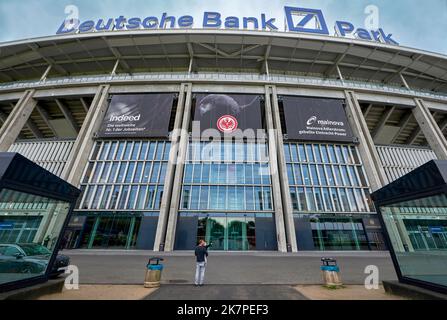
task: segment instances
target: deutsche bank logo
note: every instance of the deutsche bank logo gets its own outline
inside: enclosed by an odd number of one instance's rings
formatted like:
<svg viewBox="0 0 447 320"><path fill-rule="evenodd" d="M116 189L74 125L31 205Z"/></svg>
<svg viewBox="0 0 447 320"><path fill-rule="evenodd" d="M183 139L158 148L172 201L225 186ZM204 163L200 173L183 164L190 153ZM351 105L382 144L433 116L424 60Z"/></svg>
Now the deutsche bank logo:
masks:
<svg viewBox="0 0 447 320"><path fill-rule="evenodd" d="M325 20L322 11L317 9L313 9L290 7L285 6L285 10L286 18L289 31L298 32L303 32L320 34L329 35L329 31Z"/></svg>

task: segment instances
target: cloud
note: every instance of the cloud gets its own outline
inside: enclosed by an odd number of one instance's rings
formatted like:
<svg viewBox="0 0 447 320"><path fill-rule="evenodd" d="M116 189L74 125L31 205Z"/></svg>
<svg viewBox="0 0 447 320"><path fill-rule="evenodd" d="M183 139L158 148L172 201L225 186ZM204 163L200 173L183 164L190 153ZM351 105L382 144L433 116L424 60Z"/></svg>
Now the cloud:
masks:
<svg viewBox="0 0 447 320"><path fill-rule="evenodd" d="M54 35L56 31L65 17L64 10L65 6L72 4L79 6L81 20L116 17L122 14L128 17L160 16L164 12L176 16L187 14L193 15L196 21L195 27L200 27L204 11L218 11L224 16L252 16L259 17L261 13L266 13L268 17L277 17L276 23L277 27L284 25L283 14L284 5L312 8L321 8L329 25L333 25L337 19L351 21L359 27L363 26L366 15L364 11L365 7L370 4L378 6L380 10L380 24L387 33L393 33L393 37L403 45L447 54L447 44L444 33L447 28L447 0L430 0L430 5L421 5L420 0L292 0L178 0L126 0L120 1L110 0L0 0L0 42L43 36Z"/></svg>

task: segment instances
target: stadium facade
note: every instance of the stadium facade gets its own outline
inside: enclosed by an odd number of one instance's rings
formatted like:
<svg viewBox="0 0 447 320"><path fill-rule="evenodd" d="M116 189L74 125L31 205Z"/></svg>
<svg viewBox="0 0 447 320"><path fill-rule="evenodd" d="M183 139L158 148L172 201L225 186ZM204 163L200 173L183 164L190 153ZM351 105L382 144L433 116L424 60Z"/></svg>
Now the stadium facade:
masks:
<svg viewBox="0 0 447 320"><path fill-rule="evenodd" d="M231 251L264 250L292 251L313 250L387 250L370 193L432 159L447 159L447 56L390 44L316 34L246 30L129 30L62 35L0 44L0 151L18 152L83 190L65 235L64 243L67 248L151 249L168 251L192 249L200 237L213 242L213 249ZM0 213L0 242L29 242L45 239L51 241L51 215L43 217L40 207L5 205ZM397 229L411 230L407 244L415 250L424 246L447 247L447 222L419 218L409 207L407 218L395 224ZM436 235L430 233L435 225Z"/></svg>

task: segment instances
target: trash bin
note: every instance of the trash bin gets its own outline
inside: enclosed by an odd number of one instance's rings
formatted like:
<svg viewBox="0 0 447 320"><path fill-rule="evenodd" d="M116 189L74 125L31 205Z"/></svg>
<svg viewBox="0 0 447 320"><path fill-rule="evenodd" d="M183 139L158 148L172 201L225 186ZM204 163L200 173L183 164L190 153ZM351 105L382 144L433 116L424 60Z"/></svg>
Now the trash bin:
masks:
<svg viewBox="0 0 447 320"><path fill-rule="evenodd" d="M323 280L326 286L336 287L340 287L343 285L341 281L340 272L336 259L330 258L323 258L321 259L322 263L321 269L323 277Z"/></svg>
<svg viewBox="0 0 447 320"><path fill-rule="evenodd" d="M159 262L164 260L163 258L156 257L150 258L147 267L144 285L145 288L155 288L160 287L160 283L162 271L164 267L164 266Z"/></svg>

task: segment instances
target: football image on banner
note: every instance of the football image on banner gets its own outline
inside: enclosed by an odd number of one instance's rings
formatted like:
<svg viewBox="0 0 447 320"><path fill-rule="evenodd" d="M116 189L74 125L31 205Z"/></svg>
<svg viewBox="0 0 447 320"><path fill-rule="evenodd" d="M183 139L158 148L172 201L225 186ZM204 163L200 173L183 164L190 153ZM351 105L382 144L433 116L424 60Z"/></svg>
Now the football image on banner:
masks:
<svg viewBox="0 0 447 320"><path fill-rule="evenodd" d="M354 137L344 109L343 100L335 99L286 96L282 97L287 134L287 138L291 139L311 141L353 142Z"/></svg>
<svg viewBox="0 0 447 320"><path fill-rule="evenodd" d="M104 118L98 137L103 138L140 137L167 137L169 134L169 125L173 103L174 95L170 93L165 94L135 94L113 95L107 112Z"/></svg>
<svg viewBox="0 0 447 320"><path fill-rule="evenodd" d="M262 129L261 98L257 95L231 94L200 94L196 96L196 102L193 120L200 122L200 129L201 133L208 129L216 129L222 134L231 134L237 131L244 131L251 128L255 133L258 129Z"/></svg>

